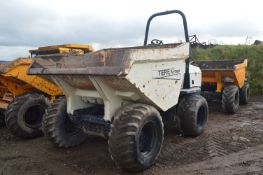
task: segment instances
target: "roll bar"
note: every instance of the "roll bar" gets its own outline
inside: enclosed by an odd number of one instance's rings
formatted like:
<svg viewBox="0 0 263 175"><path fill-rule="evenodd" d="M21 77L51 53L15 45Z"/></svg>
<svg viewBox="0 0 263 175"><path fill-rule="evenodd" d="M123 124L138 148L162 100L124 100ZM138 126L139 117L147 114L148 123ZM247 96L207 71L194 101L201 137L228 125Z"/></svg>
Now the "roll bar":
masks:
<svg viewBox="0 0 263 175"><path fill-rule="evenodd" d="M184 13L178 10L170 10L172 11L168 11L157 13L156 13L151 16L150 17L147 22L145 34L144 45L145 46L147 45L149 30L151 22L155 17L167 15L172 14L178 14L182 17L184 29L185 39L186 42L189 42L189 36L188 32L187 21L185 16Z"/></svg>
<svg viewBox="0 0 263 175"><path fill-rule="evenodd" d="M182 17L184 29L185 41L188 42L189 42L189 38L187 22L185 15L182 11L178 10L170 10L172 11L168 11L156 13L151 16L150 17L147 22L146 29L145 33L144 46L147 46L148 39L149 29L151 22L155 17L167 15L172 14L178 14ZM190 80L189 67L191 54L190 47L189 48L189 57L190 58L186 59L186 66L184 80L183 88L185 89L189 89L190 87Z"/></svg>

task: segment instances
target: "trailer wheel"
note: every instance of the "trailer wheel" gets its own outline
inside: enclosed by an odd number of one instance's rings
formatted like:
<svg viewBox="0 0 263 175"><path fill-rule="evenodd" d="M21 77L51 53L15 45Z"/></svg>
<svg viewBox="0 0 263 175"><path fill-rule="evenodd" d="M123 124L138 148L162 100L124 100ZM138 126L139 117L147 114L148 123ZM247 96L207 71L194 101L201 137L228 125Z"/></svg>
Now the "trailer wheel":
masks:
<svg viewBox="0 0 263 175"><path fill-rule="evenodd" d="M239 107L239 90L237 86L233 85L229 85L229 86L224 87L224 89L222 93L222 107L223 111L227 114L232 114L236 113Z"/></svg>
<svg viewBox="0 0 263 175"><path fill-rule="evenodd" d="M240 94L240 104L244 105L248 104L249 99L250 95L250 93L249 84L245 83L243 87L241 88L239 92Z"/></svg>
<svg viewBox="0 0 263 175"><path fill-rule="evenodd" d="M86 134L82 132L82 130L74 126L74 125L68 117L67 110L66 100L65 97L60 97L50 106L52 107L48 108L46 113L44 116L44 123L43 121L44 129L44 133L50 138L53 143L59 147L63 147L66 148L75 146L80 144L85 141L87 136Z"/></svg>
<svg viewBox="0 0 263 175"><path fill-rule="evenodd" d="M142 104L134 104L129 106L124 107L116 113L112 126L109 138L109 150L111 154L112 158L116 164L125 170L134 172L138 172L148 168L153 165L160 152L164 133L162 119L158 111L153 107L148 105Z"/></svg>
<svg viewBox="0 0 263 175"><path fill-rule="evenodd" d="M4 127L5 125L5 110L4 109L0 109L0 127Z"/></svg>
<svg viewBox="0 0 263 175"><path fill-rule="evenodd" d="M183 97L178 106L178 115L180 119L181 129L184 135L193 137L201 135L203 132L208 119L208 105L206 99L199 95L191 95L189 96Z"/></svg>
<svg viewBox="0 0 263 175"><path fill-rule="evenodd" d="M45 96L38 94L25 94L15 98L9 105L6 112L5 120L7 128L15 135L22 138L34 138L43 135L42 128L42 122L43 116L45 113L45 109L50 105L48 100Z"/></svg>

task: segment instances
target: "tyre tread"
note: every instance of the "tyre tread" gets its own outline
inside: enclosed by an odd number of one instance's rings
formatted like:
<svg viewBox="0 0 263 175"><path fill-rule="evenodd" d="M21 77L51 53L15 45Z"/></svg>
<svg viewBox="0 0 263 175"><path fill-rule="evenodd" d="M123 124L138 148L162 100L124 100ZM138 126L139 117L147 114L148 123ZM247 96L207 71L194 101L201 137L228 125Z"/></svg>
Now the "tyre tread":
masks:
<svg viewBox="0 0 263 175"><path fill-rule="evenodd" d="M140 164L136 161L136 157L134 155L133 147L131 146L134 142L136 135L136 130L138 130L140 123L146 115L145 114L153 115L157 116L160 121L162 121L162 119L158 111L153 107L148 105L142 104L132 104L134 105L127 106L117 112L115 116L114 121L112 125L112 128L108 142L109 146L109 151L113 160L114 160L116 164L126 170L136 172L141 171L148 168ZM162 136L164 132L163 127L163 123L161 122L162 126ZM127 131L121 133L119 129L125 130ZM156 157L157 159L159 152Z"/></svg>

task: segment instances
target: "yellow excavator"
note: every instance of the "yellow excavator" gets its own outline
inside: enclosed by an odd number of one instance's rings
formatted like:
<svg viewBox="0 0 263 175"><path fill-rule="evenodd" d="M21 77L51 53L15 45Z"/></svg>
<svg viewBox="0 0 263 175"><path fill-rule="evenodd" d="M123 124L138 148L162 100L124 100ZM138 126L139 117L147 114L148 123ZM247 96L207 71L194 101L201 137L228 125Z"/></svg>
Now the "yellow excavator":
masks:
<svg viewBox="0 0 263 175"><path fill-rule="evenodd" d="M53 55L59 59L59 57L67 55L83 55L93 51L93 47L89 45L69 44L57 45L44 47L40 47L35 50L30 50L31 58L19 58L13 61L7 62L0 62L0 125L6 125L9 130L16 136L24 138L34 138L42 135L42 117L45 112L45 109L59 96L63 95L63 93L51 80L45 79L39 76L27 75L27 70L35 57L47 55Z"/></svg>

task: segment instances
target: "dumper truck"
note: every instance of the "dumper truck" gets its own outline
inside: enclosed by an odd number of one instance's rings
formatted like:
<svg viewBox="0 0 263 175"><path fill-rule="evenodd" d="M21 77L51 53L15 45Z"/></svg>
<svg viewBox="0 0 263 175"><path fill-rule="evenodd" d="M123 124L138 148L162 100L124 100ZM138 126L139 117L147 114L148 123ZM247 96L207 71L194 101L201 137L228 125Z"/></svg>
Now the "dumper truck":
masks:
<svg viewBox="0 0 263 175"><path fill-rule="evenodd" d="M13 61L2 63L0 66L0 101L1 125L5 124L10 131L15 135L19 137L26 138L33 138L42 135L42 117L45 112L45 110L50 104L50 102L53 102L57 96L63 95L63 93L58 86L57 86L49 79L45 79L41 77L34 75L30 76L26 74L28 68L35 56L50 54L63 55L63 56L84 54L93 51L92 47L88 45L68 44L64 45L59 45L53 46L41 47L35 50L30 50L31 58L20 58Z"/></svg>
<svg viewBox="0 0 263 175"><path fill-rule="evenodd" d="M5 125L5 110L7 107L6 99L7 100L9 101L12 100L12 96L10 100L9 98L11 96L9 96L10 94L5 86L1 83L0 84L0 100L1 98L0 105L0 127L6 126ZM0 61L0 69L5 66L8 62L9 61Z"/></svg>
<svg viewBox="0 0 263 175"><path fill-rule="evenodd" d="M247 67L247 59L242 59L240 60L223 60L211 61L213 60L207 61L195 61L193 64L200 67L202 72L202 94L209 100L221 100L221 104L223 112L227 114L235 114L239 108L239 103L244 105L248 103L250 94L248 78L246 69Z"/></svg>
<svg viewBox="0 0 263 175"><path fill-rule="evenodd" d="M43 56L36 58L28 71L29 75L36 75L46 77L53 80L65 93L65 97L60 97L48 108L44 118L44 125L47 135L53 143L60 147L70 147L75 146L85 141L87 136L94 135L108 138L109 150L112 158L116 164L125 170L135 172L142 171L153 165L160 152L164 136L163 121L166 117L172 118L179 123L182 133L186 136L194 137L200 135L204 130L208 117L208 106L206 100L200 95L201 87L201 70L197 67L189 64L190 58L190 47L186 17L181 11L175 10L153 14L148 20L146 28L144 46L121 48L113 48L100 50L86 55L71 56L67 57L47 56ZM156 17L163 16L169 14L177 14L181 16L183 20L185 42L177 43L165 44L160 40L154 39L148 44L148 35L151 21Z"/></svg>

